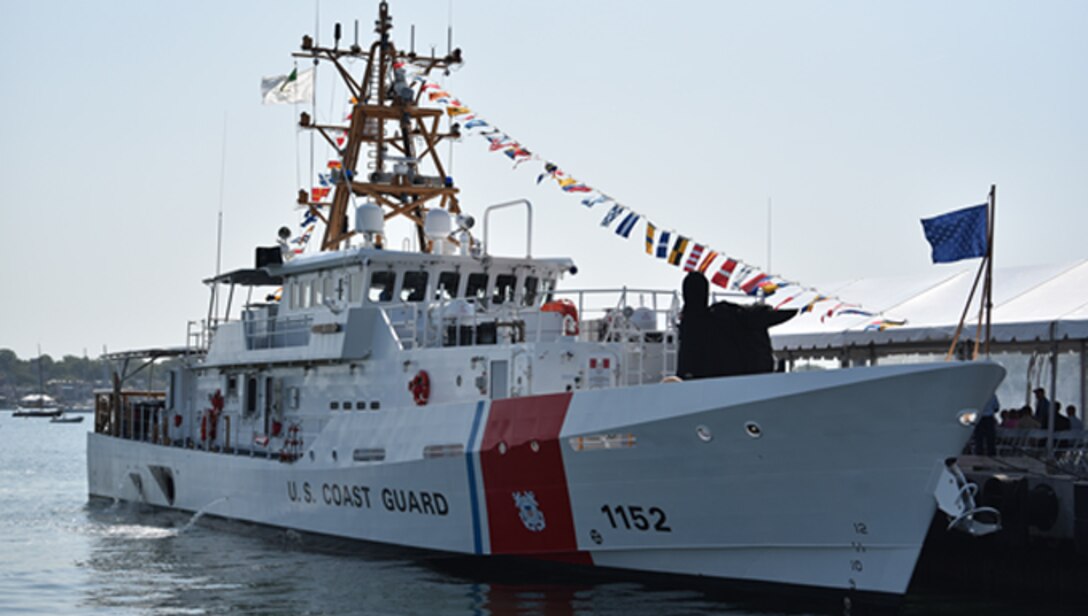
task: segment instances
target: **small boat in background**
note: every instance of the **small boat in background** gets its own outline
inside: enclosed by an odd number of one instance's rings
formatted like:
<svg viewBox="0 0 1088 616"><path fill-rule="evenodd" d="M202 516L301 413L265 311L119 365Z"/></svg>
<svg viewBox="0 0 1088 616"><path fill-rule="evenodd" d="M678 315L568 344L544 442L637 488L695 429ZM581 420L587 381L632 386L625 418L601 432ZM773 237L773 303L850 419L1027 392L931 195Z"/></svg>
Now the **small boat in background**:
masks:
<svg viewBox="0 0 1088 616"><path fill-rule="evenodd" d="M50 423L81 423L84 419L84 415L69 415L62 412L60 414L55 416L50 419Z"/></svg>
<svg viewBox="0 0 1088 616"><path fill-rule="evenodd" d="M20 399L19 405L12 415L15 417L57 417L62 415L63 411L52 397L44 393L33 393L25 396Z"/></svg>
<svg viewBox="0 0 1088 616"><path fill-rule="evenodd" d="M54 398L45 393L44 380L42 369L42 353L39 345L37 362L38 384L38 392L29 394L21 398L18 407L13 414L14 417L58 417L62 415L63 411Z"/></svg>

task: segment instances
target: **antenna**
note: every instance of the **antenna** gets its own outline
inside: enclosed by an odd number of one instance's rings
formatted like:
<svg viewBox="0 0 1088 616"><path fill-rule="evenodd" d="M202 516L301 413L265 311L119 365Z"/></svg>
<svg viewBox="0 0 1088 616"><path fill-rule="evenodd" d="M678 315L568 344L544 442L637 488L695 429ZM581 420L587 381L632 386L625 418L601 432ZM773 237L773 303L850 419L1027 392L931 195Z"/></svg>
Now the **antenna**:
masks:
<svg viewBox="0 0 1088 616"><path fill-rule="evenodd" d="M772 201L771 197L768 197L767 204L767 272L773 272L772 263Z"/></svg>
<svg viewBox="0 0 1088 616"><path fill-rule="evenodd" d="M224 117L221 152L221 165L219 187L219 194L217 220L217 235L215 276L217 281L221 272L221 267L224 193L226 157L227 133L227 113L224 111ZM219 283L218 281L213 284L213 316L218 316L219 296Z"/></svg>
<svg viewBox="0 0 1088 616"><path fill-rule="evenodd" d="M354 235L365 231L348 229L348 206L358 197L365 197L387 211L388 216L405 216L416 224L421 250L427 251L422 233L427 209L440 208L454 215L459 214L458 189L450 180L449 169L437 152L439 142L458 137L457 128L441 131L440 122L447 119L441 110L417 106L419 96L407 83L407 63L424 73L448 71L449 67L462 63L460 50L452 50L452 27L448 28L448 41L452 51L444 57L422 57L397 49L391 39L392 19L388 12L388 2L381 1L375 26L378 40L366 49L343 50L333 46L323 47L313 41L305 42L295 57L328 62L335 65L348 88L357 98L347 127L317 122L316 114L300 116L299 125L311 129L311 171L315 163L313 144L317 133L337 149L342 171L338 172L325 222L322 250L337 250ZM339 65L344 57L363 59L367 65L362 79L358 82ZM298 203L319 208L326 203L311 203L304 191L299 191ZM426 150L418 153L414 138L417 132L429 146ZM346 136L346 143L332 136L331 130ZM343 37L342 26L336 35ZM419 169L425 161L428 169ZM412 25L412 46L415 39Z"/></svg>
<svg viewBox="0 0 1088 616"><path fill-rule="evenodd" d="M453 0L449 0L448 7L448 16L447 39L447 55L452 54L452 28L453 6Z"/></svg>

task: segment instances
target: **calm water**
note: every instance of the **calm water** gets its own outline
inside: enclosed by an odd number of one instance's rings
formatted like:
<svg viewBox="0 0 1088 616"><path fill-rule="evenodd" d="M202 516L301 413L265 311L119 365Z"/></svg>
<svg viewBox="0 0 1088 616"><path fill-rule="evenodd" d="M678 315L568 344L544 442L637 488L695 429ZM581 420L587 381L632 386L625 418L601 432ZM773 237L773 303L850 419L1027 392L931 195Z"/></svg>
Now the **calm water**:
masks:
<svg viewBox="0 0 1088 616"><path fill-rule="evenodd" d="M444 558L355 543L345 547L291 532L203 519L194 524L191 515L147 510L123 504L86 502L85 436L91 425L90 415L82 424L50 424L48 420L15 418L7 411L0 414L0 613L25 614L551 614L843 614L847 611L833 601L833 607L737 599L701 590L609 579L588 581L538 572L479 571ZM976 597L909 597L901 614L1084 614L1086 607L1062 610L992 602ZM855 605L853 614L866 612Z"/></svg>

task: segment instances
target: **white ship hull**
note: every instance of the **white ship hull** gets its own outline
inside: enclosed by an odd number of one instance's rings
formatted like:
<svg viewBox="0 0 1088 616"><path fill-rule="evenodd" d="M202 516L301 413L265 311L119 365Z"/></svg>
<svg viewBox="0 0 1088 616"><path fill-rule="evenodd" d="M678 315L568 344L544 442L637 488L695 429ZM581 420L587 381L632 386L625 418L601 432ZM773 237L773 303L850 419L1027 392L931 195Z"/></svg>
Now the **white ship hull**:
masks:
<svg viewBox="0 0 1088 616"><path fill-rule="evenodd" d="M643 571L893 594L905 593L935 508L933 493L944 460L959 453L971 432L956 419L962 410L982 408L1004 373L991 364L933 364L724 378L441 405L388 407L377 413L336 413L295 462L141 442L98 433L88 434L89 494L340 537L469 554L511 554ZM365 461L379 450L385 459Z"/></svg>

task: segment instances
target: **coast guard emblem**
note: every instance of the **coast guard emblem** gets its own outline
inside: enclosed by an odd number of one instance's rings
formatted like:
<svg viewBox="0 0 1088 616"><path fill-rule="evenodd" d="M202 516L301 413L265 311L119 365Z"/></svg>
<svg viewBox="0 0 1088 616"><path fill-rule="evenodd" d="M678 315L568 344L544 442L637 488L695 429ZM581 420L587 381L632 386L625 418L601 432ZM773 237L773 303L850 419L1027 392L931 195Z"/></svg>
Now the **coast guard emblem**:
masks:
<svg viewBox="0 0 1088 616"><path fill-rule="evenodd" d="M545 529L546 524L543 512L539 508L533 491L526 491L524 492L513 492L512 495L519 511L520 518L524 526L531 532L539 532Z"/></svg>

